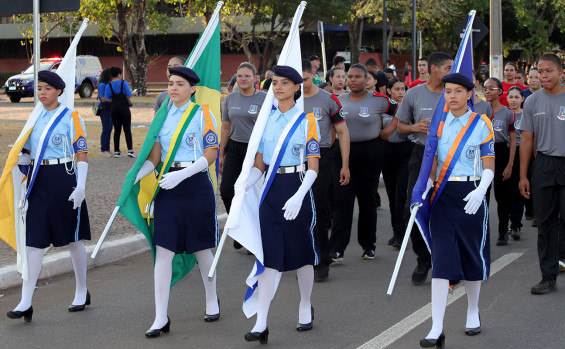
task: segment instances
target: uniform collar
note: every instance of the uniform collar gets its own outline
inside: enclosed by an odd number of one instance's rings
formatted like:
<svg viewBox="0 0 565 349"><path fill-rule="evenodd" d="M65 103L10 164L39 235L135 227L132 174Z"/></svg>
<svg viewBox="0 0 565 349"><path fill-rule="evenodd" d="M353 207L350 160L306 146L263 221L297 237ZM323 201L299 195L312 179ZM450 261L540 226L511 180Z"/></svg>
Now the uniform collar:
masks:
<svg viewBox="0 0 565 349"><path fill-rule="evenodd" d="M54 109L50 111L46 110L44 106L42 104L41 108L42 106L42 115L47 115L48 113L52 113L56 111L61 105L61 104L59 101L58 104L57 108Z"/></svg>
<svg viewBox="0 0 565 349"><path fill-rule="evenodd" d="M280 117L283 117L288 121L295 115L298 110L296 104L291 108L291 109L284 113L283 114L277 106L277 110L278 114L276 117L277 121Z"/></svg>
<svg viewBox="0 0 565 349"><path fill-rule="evenodd" d="M457 121L464 125L466 125L469 119L472 112L470 108L468 108L466 113L458 118L454 117L450 110L446 118L445 124L450 124L455 121Z"/></svg>
<svg viewBox="0 0 565 349"><path fill-rule="evenodd" d="M177 110L181 112L182 114L186 110L188 106L191 102L189 99L189 102L188 102L184 105L179 108L177 108L173 103L170 110L171 114L172 113L176 112Z"/></svg>

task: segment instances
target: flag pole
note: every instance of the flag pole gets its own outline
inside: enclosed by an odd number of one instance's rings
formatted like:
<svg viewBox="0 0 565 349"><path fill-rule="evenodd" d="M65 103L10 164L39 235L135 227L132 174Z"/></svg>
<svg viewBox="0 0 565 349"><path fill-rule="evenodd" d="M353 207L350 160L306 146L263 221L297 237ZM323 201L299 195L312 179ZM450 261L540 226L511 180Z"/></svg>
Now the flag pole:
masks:
<svg viewBox="0 0 565 349"><path fill-rule="evenodd" d="M104 230L94 250L91 256L92 259L94 259L99 251L104 240L119 210L120 206L116 206L109 220L106 225Z"/></svg>
<svg viewBox="0 0 565 349"><path fill-rule="evenodd" d="M412 210L411 214L403 240L401 248L399 252L391 280L387 291L387 295L391 295L394 288L395 284L402 261L412 229L415 221L416 215L421 205L420 203L419 205L415 205L413 210Z"/></svg>
<svg viewBox="0 0 565 349"><path fill-rule="evenodd" d="M291 53L290 49L295 38L299 33L299 22L307 3L306 1L301 1L295 13L291 26L287 40L288 45L283 46L283 50L278 61L278 65L285 65ZM219 244L216 253L213 263L208 274L208 278L211 279L214 275L223 246L228 235L227 232L229 229L224 228L224 233L223 233ZM232 213L234 206L232 203ZM236 194L236 196L241 194Z"/></svg>

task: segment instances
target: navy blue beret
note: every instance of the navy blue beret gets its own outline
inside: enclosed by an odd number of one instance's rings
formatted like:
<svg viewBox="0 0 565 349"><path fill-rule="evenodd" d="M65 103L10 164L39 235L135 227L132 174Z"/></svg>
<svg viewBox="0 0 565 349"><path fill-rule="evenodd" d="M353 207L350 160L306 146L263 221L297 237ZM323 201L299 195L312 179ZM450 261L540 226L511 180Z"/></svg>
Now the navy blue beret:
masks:
<svg viewBox="0 0 565 349"><path fill-rule="evenodd" d="M463 74L459 73L452 73L443 77L442 80L443 83L452 83L460 85L465 87L470 90L471 90L475 87L473 81Z"/></svg>
<svg viewBox="0 0 565 349"><path fill-rule="evenodd" d="M316 55L312 55L310 56L309 56L308 60L310 61L317 60L321 60L320 57L319 57Z"/></svg>
<svg viewBox="0 0 565 349"><path fill-rule="evenodd" d="M170 75L176 75L181 77L185 79L193 85L196 85L199 81L200 83L200 79L198 76L194 71L189 68L185 67L171 67L173 68L169 68L169 71Z"/></svg>
<svg viewBox="0 0 565 349"><path fill-rule="evenodd" d="M276 76L283 77L287 78L297 84L303 83L303 79L301 75L293 68L289 66L277 65L276 64L273 68L274 75Z"/></svg>
<svg viewBox="0 0 565 349"><path fill-rule="evenodd" d="M66 85L62 78L56 73L55 72L47 71L40 71L38 74L38 80L54 87L54 88L64 90L64 89Z"/></svg>

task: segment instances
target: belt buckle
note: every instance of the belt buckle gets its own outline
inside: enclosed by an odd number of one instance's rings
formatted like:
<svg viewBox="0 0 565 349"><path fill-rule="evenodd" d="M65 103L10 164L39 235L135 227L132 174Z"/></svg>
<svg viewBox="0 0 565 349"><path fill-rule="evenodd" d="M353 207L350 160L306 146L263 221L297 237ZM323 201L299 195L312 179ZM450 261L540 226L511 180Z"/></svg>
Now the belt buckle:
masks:
<svg viewBox="0 0 565 349"><path fill-rule="evenodd" d="M173 167L177 168L180 167L180 162L176 161L173 162Z"/></svg>

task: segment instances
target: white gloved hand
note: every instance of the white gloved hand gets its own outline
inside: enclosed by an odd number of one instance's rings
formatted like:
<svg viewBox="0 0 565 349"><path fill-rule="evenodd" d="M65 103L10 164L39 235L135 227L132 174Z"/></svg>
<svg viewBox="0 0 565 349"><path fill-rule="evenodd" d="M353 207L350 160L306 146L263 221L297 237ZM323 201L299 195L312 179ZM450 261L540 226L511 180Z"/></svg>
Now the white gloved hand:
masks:
<svg viewBox="0 0 565 349"><path fill-rule="evenodd" d="M137 184L141 179L154 172L155 168L155 167L151 161L147 160L146 160L143 164L138 173L135 180L134 184Z"/></svg>
<svg viewBox="0 0 565 349"><path fill-rule="evenodd" d="M475 214L478 210L482 204L484 198L488 188L494 177L493 171L489 169L482 170L483 171L481 180L479 186L468 194L463 200L468 202L467 203L464 208L466 214Z"/></svg>
<svg viewBox="0 0 565 349"><path fill-rule="evenodd" d="M85 187L88 169L88 163L82 161L77 163L76 167L77 175L77 186L71 194L68 200L73 202L74 204L72 209L76 209L80 207L85 198Z"/></svg>
<svg viewBox="0 0 565 349"><path fill-rule="evenodd" d="M30 155L27 153L23 153L23 152L19 154L18 157L17 165L30 165L31 161Z"/></svg>
<svg viewBox="0 0 565 349"><path fill-rule="evenodd" d="M262 177L263 173L258 168L254 167L250 170L250 172L245 184L245 190L246 192Z"/></svg>
<svg viewBox="0 0 565 349"><path fill-rule="evenodd" d="M317 177L317 173L312 170L308 170L305 175L301 185L295 194L291 198L290 197L282 208L285 212L283 217L287 220L294 220L299 214L304 197L311 187Z"/></svg>
<svg viewBox="0 0 565 349"><path fill-rule="evenodd" d="M425 200L429 191L434 187L433 179L429 178L428 179L425 192L422 195L422 200Z"/></svg>
<svg viewBox="0 0 565 349"><path fill-rule="evenodd" d="M166 173L163 177L159 182L159 186L163 189L167 190L172 189L185 179L190 177L197 173L202 171L208 167L208 162L205 157L201 157L191 165L183 170Z"/></svg>

